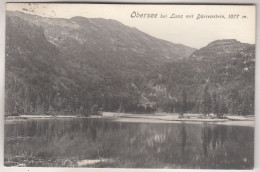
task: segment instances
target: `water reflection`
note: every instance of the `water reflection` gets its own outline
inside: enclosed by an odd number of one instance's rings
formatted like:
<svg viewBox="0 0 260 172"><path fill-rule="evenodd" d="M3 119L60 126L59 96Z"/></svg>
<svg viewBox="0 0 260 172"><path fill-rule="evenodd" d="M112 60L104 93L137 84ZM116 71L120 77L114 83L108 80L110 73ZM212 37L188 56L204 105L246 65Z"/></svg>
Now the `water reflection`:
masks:
<svg viewBox="0 0 260 172"><path fill-rule="evenodd" d="M182 122L180 131L181 149L183 155L184 155L185 151L186 142L187 134L186 128L184 122L183 124Z"/></svg>
<svg viewBox="0 0 260 172"><path fill-rule="evenodd" d="M46 119L42 120L37 120L19 121L14 124L5 124L5 161L13 161L19 156L29 166L60 166L57 162L60 158L79 160L104 158L116 160L111 164L106 164L106 167L120 167L161 168L239 168L249 168L253 167L253 161L254 151L253 147L254 139L254 132L253 128L247 127L237 127L217 125L201 124L189 124L185 123L171 124L128 123L122 123L97 119ZM32 162L28 164L30 158L38 162Z"/></svg>
<svg viewBox="0 0 260 172"><path fill-rule="evenodd" d="M206 124L203 128L201 133L202 143L203 141L202 147L203 145L203 151L205 156L208 156L208 153L209 145L211 141L211 128Z"/></svg>
<svg viewBox="0 0 260 172"><path fill-rule="evenodd" d="M204 155L205 156L207 157L210 150L210 144L211 142L212 149L213 153L217 147L222 146L219 148L223 148L227 137L227 127L222 125L219 125L211 126L207 124L205 124L201 131L201 135L203 151Z"/></svg>
<svg viewBox="0 0 260 172"><path fill-rule="evenodd" d="M213 128L213 135L212 144L213 150L215 150L218 140L219 135L219 131L217 126Z"/></svg>
<svg viewBox="0 0 260 172"><path fill-rule="evenodd" d="M92 141L93 139L94 143L96 141L97 133L96 128L95 128L92 126L90 130L91 130Z"/></svg>

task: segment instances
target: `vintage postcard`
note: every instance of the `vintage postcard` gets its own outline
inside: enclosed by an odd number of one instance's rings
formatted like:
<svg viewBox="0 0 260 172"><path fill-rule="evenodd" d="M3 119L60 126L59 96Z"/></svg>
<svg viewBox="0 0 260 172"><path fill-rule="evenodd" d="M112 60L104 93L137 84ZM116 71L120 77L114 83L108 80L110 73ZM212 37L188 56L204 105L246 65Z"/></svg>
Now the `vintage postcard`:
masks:
<svg viewBox="0 0 260 172"><path fill-rule="evenodd" d="M61 167L112 168L155 168L186 169L254 169L255 75L255 5L168 5L129 4L45 3L6 3L5 82L4 160L5 167Z"/></svg>

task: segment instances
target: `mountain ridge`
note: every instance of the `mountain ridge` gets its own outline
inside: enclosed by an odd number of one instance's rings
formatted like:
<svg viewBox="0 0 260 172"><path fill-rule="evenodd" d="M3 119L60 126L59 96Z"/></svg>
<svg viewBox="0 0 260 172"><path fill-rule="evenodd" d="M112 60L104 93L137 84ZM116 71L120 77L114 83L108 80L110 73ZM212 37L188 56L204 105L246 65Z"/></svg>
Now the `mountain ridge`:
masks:
<svg viewBox="0 0 260 172"><path fill-rule="evenodd" d="M235 40L217 40L200 49L184 55L182 49L169 42L160 40L135 29L123 25L119 28L115 29L119 25L114 25L107 20L92 20L95 24L89 24L87 18L76 18L77 22L69 19L52 19L24 14L16 16L21 13L7 13L6 28L6 114L87 114L95 106L107 111L112 111L142 113L150 113L155 111L178 112L183 90L187 93L189 107L187 111L191 113L202 113L203 88L208 85L210 94L216 93L225 102L229 113L234 114L254 114L254 95L255 45L245 44ZM170 54L172 59L166 59Z"/></svg>
<svg viewBox="0 0 260 172"><path fill-rule="evenodd" d="M60 33L55 33L55 30L61 30L61 27L64 31L66 29L70 34L83 43L84 42L83 38L81 41L80 39L73 29L80 29L79 31L89 35L88 39L92 39L92 43L96 43L98 36L92 38L92 29L98 29L99 26L106 26L107 28L101 32L107 34L111 34L114 40L101 40L106 42L108 46L112 43L116 46L125 46L126 39L125 41L120 34L125 35L129 33L133 35L127 39L131 43L129 48L135 49L136 46L138 46L140 51L145 47L139 44L143 43L145 45L149 45L149 43L155 41L161 44L156 43L153 47L154 51L148 47L144 48L152 52L149 54L154 54L158 56L152 58L164 58L160 60L167 60L165 57L173 59L173 60L181 58L186 58L196 49L180 44L176 44L160 39L151 36L135 28L135 29L132 28L112 19L88 18L75 16L70 19L49 18L33 15L27 14L20 12L7 11L7 16L14 16L19 17L22 13L23 20L27 20L31 23L44 28L47 39L52 42L56 45L60 45L60 40L56 40L55 38L64 36ZM91 26L87 25L86 21L88 22L92 22ZM179 47L181 52L176 52ZM170 47L174 49L174 50L169 51ZM87 26L89 27L85 28L79 26ZM49 29L54 26L54 30ZM137 39L139 35L139 37L143 39ZM159 49L163 49L161 53ZM37 17L37 20L32 19ZM122 30L118 28L123 27ZM109 37L105 35L104 38ZM78 20L81 23L77 23ZM108 22L112 20L114 22ZM120 41L116 41L117 38ZM123 43L121 45L117 43ZM164 49L164 46L168 47ZM158 51L161 55L157 53ZM48 26L49 28L45 27ZM127 31L126 33L125 28ZM173 47L176 46L176 48Z"/></svg>

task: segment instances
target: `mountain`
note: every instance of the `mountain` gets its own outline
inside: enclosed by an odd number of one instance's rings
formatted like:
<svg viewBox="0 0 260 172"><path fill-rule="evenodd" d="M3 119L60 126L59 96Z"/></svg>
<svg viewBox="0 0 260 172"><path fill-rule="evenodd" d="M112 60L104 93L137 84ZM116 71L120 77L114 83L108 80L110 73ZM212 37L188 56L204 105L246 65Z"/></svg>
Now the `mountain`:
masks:
<svg viewBox="0 0 260 172"><path fill-rule="evenodd" d="M185 89L192 105L194 111L200 111L203 98L204 87L208 85L211 95L216 94L220 96L225 101L229 113L234 114L254 114L255 74L255 45L248 44L233 40L226 39L224 40L218 40L210 43L206 46L194 52L188 60L181 60L167 65L161 75L164 76L156 82L165 84L167 93L176 100L180 99L182 91L181 90ZM170 98L167 102L173 103Z"/></svg>
<svg viewBox="0 0 260 172"><path fill-rule="evenodd" d="M198 50L179 44L175 44L155 38L134 28L129 27L115 20L99 19L91 19L80 17L74 17L70 19L49 18L17 12L8 11L6 21L6 82L5 110L7 115L14 114L87 114L97 107L107 111L113 111L143 113L149 113L154 111L177 112L185 91L187 95L187 112L202 113L203 105L204 88L208 86L210 94L216 93L226 105L229 113L246 115L254 113L255 45L246 44L233 40L217 40Z"/></svg>
<svg viewBox="0 0 260 172"><path fill-rule="evenodd" d="M6 42L6 91L7 113L18 111L22 113L71 113L76 114L88 109L97 104L105 109L110 111L130 109L139 105L139 101L142 97L141 93L145 83L140 83L139 79L146 76L149 72L172 60L186 58L195 50L186 46L157 39L138 30L124 25L114 20L96 19L89 19L81 17L74 17L70 19L48 18L17 12L8 11L6 21L7 25Z"/></svg>
<svg viewBox="0 0 260 172"><path fill-rule="evenodd" d="M216 58L221 57L219 58L225 57L229 58L230 57L235 56L242 51L248 48L252 47L252 45L244 43L242 43L234 39L226 39L224 40L217 40L210 43L207 46L200 49L194 52L193 53L191 57L194 58L201 58L199 59L206 57L211 58L209 57Z"/></svg>
<svg viewBox="0 0 260 172"><path fill-rule="evenodd" d="M128 71L135 72L135 69L143 72L147 71L147 68L154 67L168 61L185 58L189 57L195 49L179 44L175 44L155 38L134 28L129 27L119 22L118 21L98 18L94 18L74 17L70 19L54 18L47 18L34 15L31 15L19 12L8 11L7 16L12 19L14 23L18 20L21 20L35 26L43 28L46 39L57 47L64 55L64 60L70 61L71 65L77 66L86 64L90 61L98 65L103 63L114 62L121 68Z"/></svg>
<svg viewBox="0 0 260 172"><path fill-rule="evenodd" d="M213 89L218 90L222 93L225 98L229 108L229 111L234 114L254 114L254 106L255 84L255 45L247 44L234 40L220 40L211 43L203 49L200 49L200 51L195 51L192 56L197 55L197 58L200 52L203 57L203 63L200 63L200 66L203 65L204 71L201 71L202 75L206 75L210 80ZM207 55L210 50L212 56Z"/></svg>

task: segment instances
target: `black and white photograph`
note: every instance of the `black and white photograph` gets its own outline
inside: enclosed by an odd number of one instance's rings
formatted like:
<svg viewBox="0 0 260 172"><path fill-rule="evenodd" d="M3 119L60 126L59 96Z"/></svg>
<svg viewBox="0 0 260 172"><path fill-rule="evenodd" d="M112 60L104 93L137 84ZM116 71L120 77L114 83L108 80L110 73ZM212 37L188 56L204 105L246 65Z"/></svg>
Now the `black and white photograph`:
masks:
<svg viewBox="0 0 260 172"><path fill-rule="evenodd" d="M118 4L70 3L6 3L5 34L5 72L4 139L4 167L64 167L75 168L190 169L254 169L255 101L255 73L256 9L255 5L228 5Z"/></svg>

